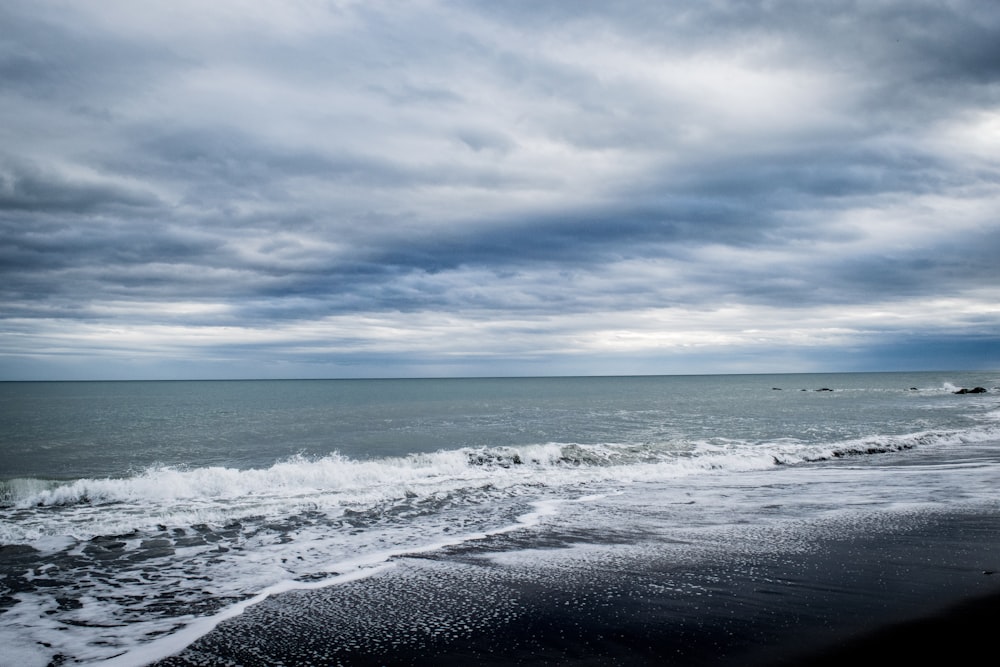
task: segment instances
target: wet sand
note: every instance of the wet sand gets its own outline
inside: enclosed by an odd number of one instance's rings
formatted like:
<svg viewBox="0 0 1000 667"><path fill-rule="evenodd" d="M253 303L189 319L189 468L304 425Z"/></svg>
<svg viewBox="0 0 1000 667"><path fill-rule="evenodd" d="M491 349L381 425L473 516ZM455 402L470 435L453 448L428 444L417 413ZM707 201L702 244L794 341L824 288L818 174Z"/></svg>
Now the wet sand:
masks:
<svg viewBox="0 0 1000 667"><path fill-rule="evenodd" d="M254 606L159 665L289 664L400 665L784 665L840 664L883 650L919 665L932 645L987 646L992 637L980 629L1000 610L1000 564L1000 513L980 513L914 516L882 532L859 531L814 542L806 550L740 553L706 544L699 558L679 561L668 540L658 549L635 550L597 535L548 533L542 536L501 536L455 549L398 559L395 567L370 578L324 589L283 593ZM555 555L579 552L585 556L580 567ZM587 547L596 543L603 547L595 553Z"/></svg>
<svg viewBox="0 0 1000 667"><path fill-rule="evenodd" d="M811 652L796 656L782 663L788 667L806 666L829 667L868 662L873 656L892 655L893 662L913 665L920 665L939 661L942 654L981 656L984 662L989 662L996 652L996 623L1000 615L1000 593L967 600L936 612L905 622L889 625Z"/></svg>

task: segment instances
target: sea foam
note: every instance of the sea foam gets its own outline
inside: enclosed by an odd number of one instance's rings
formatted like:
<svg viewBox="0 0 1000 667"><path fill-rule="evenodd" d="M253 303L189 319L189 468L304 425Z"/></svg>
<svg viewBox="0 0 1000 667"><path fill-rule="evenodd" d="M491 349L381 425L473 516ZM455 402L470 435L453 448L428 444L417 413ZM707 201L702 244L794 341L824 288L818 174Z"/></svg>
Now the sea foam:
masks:
<svg viewBox="0 0 1000 667"><path fill-rule="evenodd" d="M24 478L1 483L3 505L22 511L17 522L0 521L0 540L7 544L28 543L50 535L68 535L77 539L199 524L221 525L250 518L278 518L301 512L319 512L328 518L350 513L381 511L401 503L467 502L478 494L518 496L540 488L560 489L586 483L656 481L698 474L719 474L902 451L920 447L943 447L1000 439L1000 427L992 410L976 427L960 430L922 431L896 435L875 435L829 443L809 443L791 437L755 442L719 438L666 443L549 443L526 446L464 448L396 457L356 460L337 454L314 458L298 455L264 468L241 469L217 466L197 468L154 466L124 478L83 479L65 483Z"/></svg>

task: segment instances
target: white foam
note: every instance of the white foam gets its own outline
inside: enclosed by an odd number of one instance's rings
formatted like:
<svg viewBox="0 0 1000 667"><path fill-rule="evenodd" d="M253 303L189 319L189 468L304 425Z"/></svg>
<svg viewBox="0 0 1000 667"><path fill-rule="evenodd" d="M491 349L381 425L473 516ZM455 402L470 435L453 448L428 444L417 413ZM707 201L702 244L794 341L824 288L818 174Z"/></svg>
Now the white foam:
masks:
<svg viewBox="0 0 1000 667"><path fill-rule="evenodd" d="M27 494L17 499L18 521L0 520L0 543L26 544L56 536L85 540L100 536L202 524L220 525L253 517L276 518L313 510L330 519L349 511L365 511L411 499L443 499L491 491L517 496L539 486L554 489L585 483L681 478L686 476L765 469L777 463L793 464L865 453L1000 440L999 410L978 414L980 427L951 431L923 431L898 435L879 435L817 445L791 438L762 442L716 439L710 442L587 445L558 443L519 447L467 448L393 458L356 461L336 454L316 459L294 457L263 469L153 467L129 478L85 479L53 488L22 485Z"/></svg>
<svg viewBox="0 0 1000 667"><path fill-rule="evenodd" d="M354 558L338 561L329 565L331 570L344 572L321 580L308 582L289 580L283 580L270 585L249 599L237 603L211 616L195 619L182 629L101 662L106 667L130 667L147 664L166 658L179 652L213 630L224 621L242 614L246 609L274 595L297 590L313 590L347 583L374 576L396 566L391 559L403 556L434 552L449 547L529 527L538 526L543 517L555 515L562 500L549 500L532 503L534 511L517 516L514 524L485 531L465 534L407 549L377 552Z"/></svg>
<svg viewBox="0 0 1000 667"><path fill-rule="evenodd" d="M342 584L373 576L394 566L390 562L366 567L359 567L354 571L317 582L304 582L284 581L276 583L249 599L233 605L214 615L196 619L182 629L106 660L98 661L106 667L132 667L149 664L168 657L179 652L198 639L209 633L224 621L242 614L246 609L274 595L294 590L308 590Z"/></svg>
<svg viewBox="0 0 1000 667"><path fill-rule="evenodd" d="M83 606L73 610L57 609L48 588L17 595L20 602L4 614L7 635L21 643L46 642L58 651L87 663L115 657L115 664L132 664L168 656L269 595L288 590L336 585L379 573L394 560L500 534L544 526L567 507L598 512L633 483L657 490L658 513L673 505L684 508L686 520L702 516L708 526L734 513L731 486L736 483L764 488L751 506L769 502L766 485L785 478L775 460L793 464L860 451L911 447L925 452L1000 440L1000 424L991 418L972 429L868 437L817 446L791 438L755 443L719 439L695 443L585 445L549 443L530 447L470 448L389 459L357 461L338 456L310 459L298 457L258 470L153 468L126 480L83 480L64 491L66 503L20 502L15 520L0 519L0 542L33 544L70 562L84 561L104 542L89 542L93 537L113 535L121 556L104 566L97 560L73 573ZM893 501L918 507L928 502L924 488L908 473L889 477L874 469L844 477L845 467L786 466L815 485L816 494L780 498L787 506L808 511L827 493L830 513L886 502L879 497L886 483L910 484ZM228 599L227 606L201 617L164 615L156 610L157 595L199 604ZM142 541L182 533L184 538L197 538L197 524L204 524L213 541L179 541L171 553L156 557ZM962 492L970 502L990 497L987 471L971 465ZM690 513L683 489L696 489L701 515ZM94 489L105 494L107 506L84 500ZM223 526L234 519L246 524L228 531ZM86 627L96 622L119 625L115 628ZM32 576L44 578L49 571L38 569ZM242 490L242 495L225 488L228 483ZM163 633L163 637L147 643L145 638Z"/></svg>

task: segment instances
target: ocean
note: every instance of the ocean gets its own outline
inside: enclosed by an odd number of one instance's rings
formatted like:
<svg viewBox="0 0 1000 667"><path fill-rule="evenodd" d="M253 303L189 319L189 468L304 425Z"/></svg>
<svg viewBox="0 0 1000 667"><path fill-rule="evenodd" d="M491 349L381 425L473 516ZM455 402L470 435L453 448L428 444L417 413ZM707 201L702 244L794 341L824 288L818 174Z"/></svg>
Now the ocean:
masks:
<svg viewBox="0 0 1000 667"><path fill-rule="evenodd" d="M654 664L672 656L676 664L710 663L722 635L733 635L742 647L774 644L791 635L864 624L868 613L898 614L935 592L874 567L876 560L935 571L937 586L975 594L997 583L982 575L981 552L961 545L994 537L951 535L948 559L912 540L924 526L988 525L1000 508L1000 372L907 373L453 379L0 383L0 664L18 665L433 664L551 662ZM827 572L836 551L839 575L804 571L811 566ZM887 547L881 556L862 546L875 540ZM979 386L986 393L958 395L955 390Z"/></svg>

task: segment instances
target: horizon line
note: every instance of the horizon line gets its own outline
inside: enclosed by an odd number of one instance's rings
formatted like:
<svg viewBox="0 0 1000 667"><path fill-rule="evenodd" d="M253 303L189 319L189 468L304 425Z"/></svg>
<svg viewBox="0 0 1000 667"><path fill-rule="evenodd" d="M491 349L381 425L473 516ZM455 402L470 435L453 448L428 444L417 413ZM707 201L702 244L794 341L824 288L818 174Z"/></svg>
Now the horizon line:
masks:
<svg viewBox="0 0 1000 667"><path fill-rule="evenodd" d="M67 379L0 379L0 383L94 383L117 382L263 382L346 381L461 380L572 379L686 377L761 376L794 375L838 375L883 374L946 373L991 373L1000 372L1000 368L994 369L967 369L944 368L913 370L817 371L734 372L730 373L711 372L707 373L660 373L638 374L522 375L468 375L440 376L381 376L359 377L265 377L247 378L229 377L207 378L107 378Z"/></svg>

